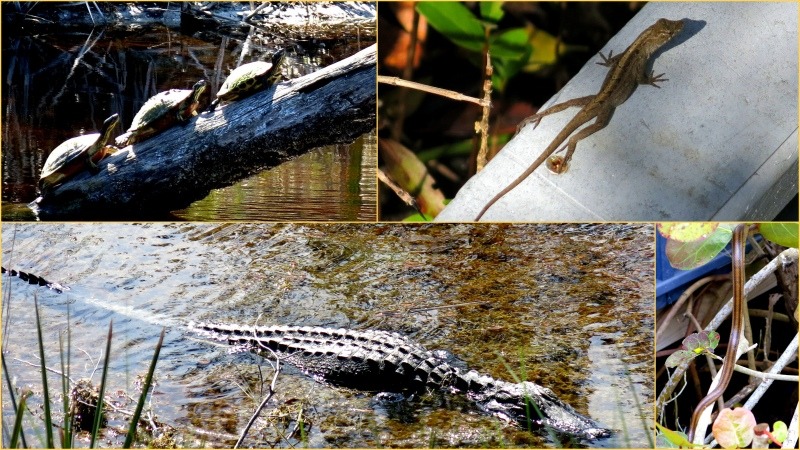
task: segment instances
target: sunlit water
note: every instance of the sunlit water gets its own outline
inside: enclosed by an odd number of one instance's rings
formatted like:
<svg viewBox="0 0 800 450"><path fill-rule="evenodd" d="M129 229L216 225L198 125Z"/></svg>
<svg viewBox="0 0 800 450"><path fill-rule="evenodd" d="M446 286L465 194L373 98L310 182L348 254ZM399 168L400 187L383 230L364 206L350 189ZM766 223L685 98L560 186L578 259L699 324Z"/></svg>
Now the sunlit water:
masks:
<svg viewBox="0 0 800 450"><path fill-rule="evenodd" d="M90 376L102 355L109 323L114 320L108 393L137 396L136 380L145 374L162 326L168 329L156 372L157 383L149 405L159 425L173 427L179 446L231 446L259 402L274 372L266 360L248 353L229 353L229 348L197 337L184 327L189 321L308 325L397 331L431 349L447 350L478 371L511 382L514 375L551 387L561 399L620 433L590 446L650 447L644 423L652 423L653 237L650 225L549 226L545 225L356 225L186 224L3 224L3 266L27 271L72 287L62 294L3 277L3 349L14 388L33 388L33 412L41 402L41 376L37 368L34 298L38 300L48 366L59 370L59 337L71 331L71 373L73 379ZM245 442L251 446L371 447L384 446L563 446L480 413L460 396L422 396L404 400L323 385L285 365L276 383L276 392ZM42 424L37 417L27 416L28 439L40 439ZM13 423L13 412L3 395L4 423ZM58 394L58 376L50 374L51 393ZM306 433L290 434L302 418ZM109 422L124 429L124 419ZM110 446L122 443L109 436Z"/></svg>

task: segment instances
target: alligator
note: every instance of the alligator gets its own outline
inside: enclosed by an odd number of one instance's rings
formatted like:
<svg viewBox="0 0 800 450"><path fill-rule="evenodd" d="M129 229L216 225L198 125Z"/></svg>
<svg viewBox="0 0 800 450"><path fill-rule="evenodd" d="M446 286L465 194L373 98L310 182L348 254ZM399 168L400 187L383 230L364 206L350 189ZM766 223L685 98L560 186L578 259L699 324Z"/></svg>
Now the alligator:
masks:
<svg viewBox="0 0 800 450"><path fill-rule="evenodd" d="M589 440L609 436L612 432L558 399L551 390L531 382L512 383L495 379L472 370L461 369L448 363L446 358L397 333L371 330L360 331L317 327L282 326L253 327L203 323L189 323L189 329L211 339L235 345L237 350L248 350L266 358L277 357L320 381L357 390L379 392L420 392L427 389L464 394L483 411L524 428L552 431L571 437Z"/></svg>
<svg viewBox="0 0 800 450"><path fill-rule="evenodd" d="M22 271L11 269L7 269L4 267L0 267L3 274L7 273L11 276L15 276L31 284L47 287L52 290L60 294L67 290L71 289L58 283L48 281L42 277Z"/></svg>

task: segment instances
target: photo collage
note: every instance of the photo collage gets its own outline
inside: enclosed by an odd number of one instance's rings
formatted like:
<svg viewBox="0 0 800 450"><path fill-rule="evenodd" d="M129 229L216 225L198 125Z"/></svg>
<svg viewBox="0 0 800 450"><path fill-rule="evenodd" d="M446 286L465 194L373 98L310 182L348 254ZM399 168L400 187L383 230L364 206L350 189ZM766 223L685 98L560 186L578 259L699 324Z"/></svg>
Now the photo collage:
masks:
<svg viewBox="0 0 800 450"><path fill-rule="evenodd" d="M2 344L2 448L672 448L798 448L800 405L798 281L798 2L732 2L322 1L273 2L0 2L2 226Z"/></svg>

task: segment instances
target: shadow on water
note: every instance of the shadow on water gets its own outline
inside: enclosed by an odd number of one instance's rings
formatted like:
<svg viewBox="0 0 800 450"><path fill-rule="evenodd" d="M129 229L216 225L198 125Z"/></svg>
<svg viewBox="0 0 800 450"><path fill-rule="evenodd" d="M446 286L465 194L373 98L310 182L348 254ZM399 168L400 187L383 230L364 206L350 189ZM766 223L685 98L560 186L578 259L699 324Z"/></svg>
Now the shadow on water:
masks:
<svg viewBox="0 0 800 450"><path fill-rule="evenodd" d="M232 4L212 4L205 13L230 27L190 21L194 17L181 11L181 2L163 3L164 7L140 8L130 3L102 3L95 7L106 9L107 18L124 17L113 26L92 28L71 22L90 19L83 4L52 6L40 3L19 2L2 4L3 24L2 34L3 54L2 124L3 204L3 220L30 220L29 214L17 207L36 199L39 175L49 153L61 143L77 135L95 132L111 113L118 113L122 121L114 136L127 129L139 108L154 94L171 89L189 89L198 79L207 79L215 93L232 69L243 63L268 59L279 47L290 46L292 50L281 73L288 78L297 78L350 56L375 42L375 20L362 8L345 24L324 19L333 9L310 4L284 11L274 10L266 40L251 39L238 28L241 22L218 19ZM269 171L212 193L210 197L162 219L220 220L231 217L252 220L375 220L374 204L376 200L374 163L362 163L377 158L370 133L343 150L327 147L283 165L279 174L270 176ZM278 197L292 198L293 209L273 200ZM329 186L332 172L339 186ZM47 13L67 15L52 17L48 26Z"/></svg>
<svg viewBox="0 0 800 450"><path fill-rule="evenodd" d="M169 329L156 372L156 387L151 399L153 422L172 432L181 446L231 446L263 396L274 373L267 360L249 353L231 353L230 349L197 336L184 327L190 320L245 324L285 324L397 331L431 349L448 350L473 370L512 382L515 375L551 388L563 400L612 429L629 431L589 445L616 447L649 447L642 421L652 424L653 231L650 225L434 225L336 224L302 225L186 224L24 224L3 226L3 265L37 274L72 288L61 294L11 278L3 278L4 352L15 387L42 385L36 362L32 296L38 296L44 325L47 365L57 367L58 335L71 329L73 378L89 376L98 362L109 320L115 321L109 390L135 394L137 379L144 373L162 325ZM249 435L247 446L371 447L396 446L420 447L583 446L578 443L560 442L504 424L499 419L479 413L464 397L433 392L408 399L338 388L316 382L285 364L277 382L277 392ZM4 421L13 424L13 410L3 403ZM33 416L26 425L38 430L43 425ZM41 402L40 390L29 402ZM636 411L640 403L645 419Z"/></svg>

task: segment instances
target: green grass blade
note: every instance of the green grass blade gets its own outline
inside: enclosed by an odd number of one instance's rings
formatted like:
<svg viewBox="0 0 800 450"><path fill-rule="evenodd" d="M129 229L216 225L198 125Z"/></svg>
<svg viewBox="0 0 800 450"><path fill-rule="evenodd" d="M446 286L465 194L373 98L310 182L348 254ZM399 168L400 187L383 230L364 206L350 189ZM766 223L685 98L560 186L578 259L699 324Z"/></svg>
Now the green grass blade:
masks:
<svg viewBox="0 0 800 450"><path fill-rule="evenodd" d="M30 393L22 393L19 404L16 410L16 416L11 438L10 443L10 448L18 448L19 437L22 433L22 422L24 415L27 397Z"/></svg>
<svg viewBox="0 0 800 450"><path fill-rule="evenodd" d="M65 360L63 336L59 336L59 345L61 360L63 411L64 418L62 432L62 448L72 448L72 418L70 412L70 407L69 403L70 395L69 372L70 363L71 337L69 326L69 313L68 311L67 322L68 326L67 333L67 341L66 362Z"/></svg>
<svg viewBox="0 0 800 450"><path fill-rule="evenodd" d="M36 296L34 296L34 300L38 338L38 343L40 356L42 380L44 417L45 424L46 442L47 448L54 448L54 444L52 422L52 417L50 407L49 389L48 388L46 363L44 351L43 338L38 306L38 301Z"/></svg>
<svg viewBox="0 0 800 450"><path fill-rule="evenodd" d="M130 448L136 435L136 429L149 391L156 366L160 352L162 346L166 328L162 328L159 341L158 341L152 361L144 383L143 388L134 413L130 423L126 439L123 445L123 448Z"/></svg>
<svg viewBox="0 0 800 450"><path fill-rule="evenodd" d="M0 353L0 359L2 362L2 366L6 380L9 391L9 395L12 405L15 410L17 409L17 405L16 400L12 386L11 378L5 360L4 354ZM22 443L23 447L28 447L25 437L24 431L20 429L20 436Z"/></svg>
<svg viewBox="0 0 800 450"><path fill-rule="evenodd" d="M105 355L105 357L99 390L99 395L92 432L90 444L90 448L94 448L102 419L103 413L104 393L106 385L106 382L110 357L111 342L113 333L113 319L109 325Z"/></svg>

